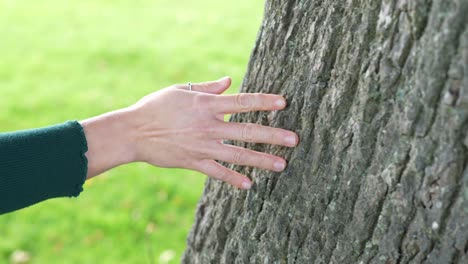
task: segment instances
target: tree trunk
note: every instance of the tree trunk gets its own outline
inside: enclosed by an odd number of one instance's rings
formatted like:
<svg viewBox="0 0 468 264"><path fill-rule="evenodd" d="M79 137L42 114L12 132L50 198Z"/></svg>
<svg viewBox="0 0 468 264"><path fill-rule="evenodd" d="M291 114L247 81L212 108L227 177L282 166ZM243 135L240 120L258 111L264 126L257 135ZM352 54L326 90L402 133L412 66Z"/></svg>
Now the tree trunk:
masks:
<svg viewBox="0 0 468 264"><path fill-rule="evenodd" d="M240 191L216 180L209 179L197 208L196 219L187 241L187 248L182 261L188 263L468 263L468 28L468 0L268 0L265 7L265 15L242 88L243 92L275 93L284 95L290 104L286 110L275 112L262 112L233 115L231 122L251 122L294 130L300 135L301 143L295 150L274 146L237 143L237 145L282 156L290 162L283 174L235 166L229 166L253 178L255 184L250 191Z"/></svg>

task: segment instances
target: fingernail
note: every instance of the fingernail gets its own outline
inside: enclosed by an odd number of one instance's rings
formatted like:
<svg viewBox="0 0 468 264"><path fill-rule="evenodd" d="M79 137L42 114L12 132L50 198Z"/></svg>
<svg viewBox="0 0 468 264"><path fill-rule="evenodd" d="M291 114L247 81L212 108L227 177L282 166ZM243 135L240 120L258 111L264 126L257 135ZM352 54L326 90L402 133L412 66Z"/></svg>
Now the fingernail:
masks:
<svg viewBox="0 0 468 264"><path fill-rule="evenodd" d="M281 107L285 107L286 103L284 99L278 99L279 100L276 100L275 104L277 105L275 106Z"/></svg>
<svg viewBox="0 0 468 264"><path fill-rule="evenodd" d="M282 161L278 161L274 163L274 168L278 171L283 171L285 168L285 163Z"/></svg>
<svg viewBox="0 0 468 264"><path fill-rule="evenodd" d="M251 187L251 183L249 182L243 182L242 184L242 188L246 190L250 189Z"/></svg>
<svg viewBox="0 0 468 264"><path fill-rule="evenodd" d="M291 135L289 135L284 138L284 139L287 145L291 146L295 146L296 144L296 137Z"/></svg>

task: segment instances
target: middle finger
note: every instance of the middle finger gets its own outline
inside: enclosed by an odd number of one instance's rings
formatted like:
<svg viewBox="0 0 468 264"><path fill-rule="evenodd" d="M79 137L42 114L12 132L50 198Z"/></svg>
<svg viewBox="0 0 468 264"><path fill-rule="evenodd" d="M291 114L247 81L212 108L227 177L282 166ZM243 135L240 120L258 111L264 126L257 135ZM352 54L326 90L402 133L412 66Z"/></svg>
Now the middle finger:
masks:
<svg viewBox="0 0 468 264"><path fill-rule="evenodd" d="M298 142L298 137L296 133L283 129L270 127L252 123L243 123L225 122L221 122L221 129L217 130L217 132L215 136L219 139L223 139L236 140L254 143L261 143L279 145L285 146L292 147L296 146Z"/></svg>

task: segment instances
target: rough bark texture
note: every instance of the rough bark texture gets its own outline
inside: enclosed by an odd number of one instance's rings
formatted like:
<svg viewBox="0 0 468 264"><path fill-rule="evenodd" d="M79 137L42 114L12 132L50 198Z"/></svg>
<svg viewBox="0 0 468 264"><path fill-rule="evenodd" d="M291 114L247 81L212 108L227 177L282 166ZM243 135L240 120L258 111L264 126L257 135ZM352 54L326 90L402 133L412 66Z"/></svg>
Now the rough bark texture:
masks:
<svg viewBox="0 0 468 264"><path fill-rule="evenodd" d="M232 122L253 122L296 130L302 139L297 149L240 143L236 144L286 157L290 164L284 173L276 173L234 166L239 171L251 176L255 183L250 192L241 191L215 180L208 180L197 209L196 220L187 241L187 248L182 261L190 263L468 263L468 27L468 0L268 0L265 7L265 16L242 88L244 92L282 93L290 102L287 110L271 113L265 112L233 115Z"/></svg>

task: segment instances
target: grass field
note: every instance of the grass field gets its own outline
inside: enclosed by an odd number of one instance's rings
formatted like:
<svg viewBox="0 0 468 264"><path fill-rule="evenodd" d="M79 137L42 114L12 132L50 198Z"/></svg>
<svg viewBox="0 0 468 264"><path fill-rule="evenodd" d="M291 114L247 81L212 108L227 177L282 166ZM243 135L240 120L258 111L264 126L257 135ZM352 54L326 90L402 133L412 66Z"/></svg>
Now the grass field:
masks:
<svg viewBox="0 0 468 264"><path fill-rule="evenodd" d="M93 0L71 1L46 0L26 1L0 0L0 131L10 131L55 124L70 120L78 120L129 105L148 93L175 83L206 81L229 75L235 80L229 92L236 92L242 79L262 16L263 1L242 0L232 1L206 0ZM205 176L190 171L161 169L142 164L130 164L113 170L86 183L84 192L76 199L63 198L50 200L17 212L0 216L0 263L10 263L13 252L25 251L29 257L29 263L178 263L184 249L185 239L193 220L196 203L202 191Z"/></svg>

